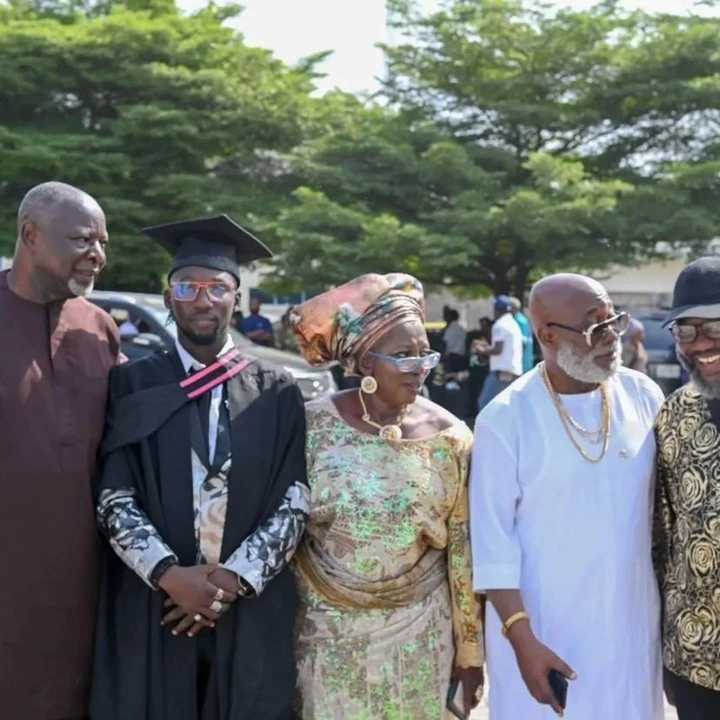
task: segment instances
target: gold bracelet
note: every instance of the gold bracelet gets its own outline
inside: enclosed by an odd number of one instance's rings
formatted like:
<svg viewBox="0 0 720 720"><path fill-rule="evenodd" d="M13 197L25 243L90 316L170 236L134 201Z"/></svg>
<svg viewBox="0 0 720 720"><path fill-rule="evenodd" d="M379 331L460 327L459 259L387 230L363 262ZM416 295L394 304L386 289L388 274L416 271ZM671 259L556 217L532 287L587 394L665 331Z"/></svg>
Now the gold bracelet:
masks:
<svg viewBox="0 0 720 720"><path fill-rule="evenodd" d="M511 616L504 624L502 628L502 633L503 637L507 638L510 630L515 623L521 620L530 620L530 617L527 612L521 611Z"/></svg>

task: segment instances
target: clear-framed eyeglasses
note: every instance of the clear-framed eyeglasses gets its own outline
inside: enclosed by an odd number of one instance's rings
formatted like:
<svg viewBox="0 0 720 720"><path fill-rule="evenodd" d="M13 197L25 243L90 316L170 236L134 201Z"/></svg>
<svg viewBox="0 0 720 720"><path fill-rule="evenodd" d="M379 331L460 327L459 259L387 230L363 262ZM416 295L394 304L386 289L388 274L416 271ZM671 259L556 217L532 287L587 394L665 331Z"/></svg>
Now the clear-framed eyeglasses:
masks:
<svg viewBox="0 0 720 720"><path fill-rule="evenodd" d="M196 281L178 281L170 284L170 288L174 299L180 302L194 302L197 298L203 288L212 302L221 302L225 300L234 292L234 288L230 285L222 281L210 281L206 282Z"/></svg>
<svg viewBox="0 0 720 720"><path fill-rule="evenodd" d="M400 373L414 373L420 371L428 371L436 367L439 363L441 357L440 353L432 351L419 356L399 357L390 356L370 351L367 355L383 362L387 362L393 364Z"/></svg>

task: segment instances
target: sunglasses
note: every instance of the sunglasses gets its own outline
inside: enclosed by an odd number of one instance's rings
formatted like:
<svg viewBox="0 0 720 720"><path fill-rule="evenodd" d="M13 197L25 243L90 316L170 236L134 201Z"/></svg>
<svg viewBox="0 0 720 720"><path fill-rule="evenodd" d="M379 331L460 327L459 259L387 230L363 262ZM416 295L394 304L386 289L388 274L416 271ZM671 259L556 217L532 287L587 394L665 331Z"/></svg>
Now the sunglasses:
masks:
<svg viewBox="0 0 720 720"><path fill-rule="evenodd" d="M546 327L556 327L568 331L580 334L584 336L588 346L592 347L599 344L603 344L611 333L620 336L624 335L628 330L630 322L630 316L623 312L600 323L596 323L584 330L582 330L558 323L547 323Z"/></svg>
<svg viewBox="0 0 720 720"><path fill-rule="evenodd" d="M670 329L672 334L677 341L682 344L690 343L695 341L701 331L703 336L711 340L716 340L720 339L720 320L711 320L698 325L684 324L674 324Z"/></svg>
<svg viewBox="0 0 720 720"><path fill-rule="evenodd" d="M381 354L370 351L368 355L383 362L387 362L393 364L398 371L402 373L413 373L421 370L426 371L433 369L438 365L441 357L440 353L436 352L432 352L419 356L405 357L399 358Z"/></svg>
<svg viewBox="0 0 720 720"><path fill-rule="evenodd" d="M180 302L192 302L196 300L201 290L205 289L207 295L212 302L221 302L227 299L235 291L233 287L221 281L211 281L207 282L195 281L182 281L171 283L170 288L174 299Z"/></svg>

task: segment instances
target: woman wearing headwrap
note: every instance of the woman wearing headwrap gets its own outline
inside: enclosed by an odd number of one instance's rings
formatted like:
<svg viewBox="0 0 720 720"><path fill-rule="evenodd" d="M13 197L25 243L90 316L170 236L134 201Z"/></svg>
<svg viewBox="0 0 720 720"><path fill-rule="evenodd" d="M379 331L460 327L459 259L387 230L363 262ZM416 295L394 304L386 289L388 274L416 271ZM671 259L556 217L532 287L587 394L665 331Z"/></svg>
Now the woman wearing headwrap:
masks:
<svg viewBox="0 0 720 720"><path fill-rule="evenodd" d="M455 708L455 717L466 717L481 695L483 652L481 608L472 591L468 522L467 471L473 436L464 423L419 395L428 371L438 363L439 355L431 351L425 331L422 285L409 275L365 275L291 310L290 320L305 358L316 367L339 362L348 373L362 376L361 386L308 404L307 460L311 494L311 512L306 537L294 560L301 593L297 651L301 717L305 720L445 720L448 704Z"/></svg>

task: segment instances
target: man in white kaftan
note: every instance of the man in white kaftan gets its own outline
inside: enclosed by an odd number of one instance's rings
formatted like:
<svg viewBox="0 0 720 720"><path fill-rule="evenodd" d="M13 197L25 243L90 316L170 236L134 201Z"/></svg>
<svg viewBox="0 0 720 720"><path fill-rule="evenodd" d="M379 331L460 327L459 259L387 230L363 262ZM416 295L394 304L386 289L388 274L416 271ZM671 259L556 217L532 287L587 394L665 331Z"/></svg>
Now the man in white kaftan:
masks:
<svg viewBox="0 0 720 720"><path fill-rule="evenodd" d="M618 367L620 358L619 340L628 318L616 315L602 287L580 276L554 276L538 283L533 317L547 362L519 379L484 410L476 422L471 487L471 517L475 591L488 593L486 628L491 720L546 720L555 716L547 674L553 667L570 678L564 717L573 720L660 720L663 716L660 640L659 596L651 559L651 526L655 446L652 425L664 398L658 387L645 375ZM519 615L504 637L501 632L504 623Z"/></svg>

